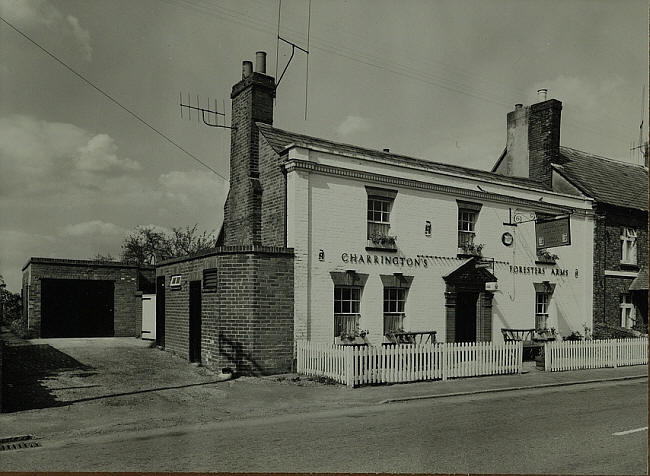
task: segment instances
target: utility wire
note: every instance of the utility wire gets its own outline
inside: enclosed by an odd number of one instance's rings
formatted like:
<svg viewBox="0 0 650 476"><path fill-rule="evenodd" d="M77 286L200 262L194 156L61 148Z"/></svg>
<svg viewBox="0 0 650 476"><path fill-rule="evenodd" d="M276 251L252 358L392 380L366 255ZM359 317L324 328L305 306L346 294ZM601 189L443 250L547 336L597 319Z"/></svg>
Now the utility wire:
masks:
<svg viewBox="0 0 650 476"><path fill-rule="evenodd" d="M112 102L135 118L143 124L197 162L202 165L227 182L230 180L202 161L166 135L162 132L150 124L136 113L132 111L110 95L101 89L92 82L38 43L8 21L4 17L0 16L0 20L37 47L46 54L63 66L72 73Z"/></svg>

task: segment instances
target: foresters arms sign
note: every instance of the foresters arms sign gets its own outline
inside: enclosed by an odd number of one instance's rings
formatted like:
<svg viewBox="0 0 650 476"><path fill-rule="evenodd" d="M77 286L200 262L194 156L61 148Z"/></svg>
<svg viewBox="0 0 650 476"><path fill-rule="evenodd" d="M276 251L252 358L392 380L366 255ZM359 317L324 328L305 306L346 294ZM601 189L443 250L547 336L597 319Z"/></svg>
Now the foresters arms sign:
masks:
<svg viewBox="0 0 650 476"><path fill-rule="evenodd" d="M427 258L419 256L417 257L404 257L363 254L347 253L341 253L341 259L344 263L363 264L390 265L398 266L417 267L427 268L429 265Z"/></svg>
<svg viewBox="0 0 650 476"><path fill-rule="evenodd" d="M539 250L553 247L566 246L571 245L570 218L569 216L564 216L553 219L547 220L539 220L535 223L536 243L536 249Z"/></svg>
<svg viewBox="0 0 650 476"><path fill-rule="evenodd" d="M510 272L514 274L524 274L545 275L547 270L540 267L528 266L510 265ZM552 268L550 270L550 275L555 276L568 276L569 274L568 269Z"/></svg>

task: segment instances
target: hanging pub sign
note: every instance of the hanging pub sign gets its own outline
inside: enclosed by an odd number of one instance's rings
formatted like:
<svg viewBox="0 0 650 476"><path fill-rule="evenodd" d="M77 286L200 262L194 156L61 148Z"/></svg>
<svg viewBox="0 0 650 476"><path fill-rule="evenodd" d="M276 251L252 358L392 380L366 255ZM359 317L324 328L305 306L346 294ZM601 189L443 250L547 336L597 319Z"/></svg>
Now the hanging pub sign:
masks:
<svg viewBox="0 0 650 476"><path fill-rule="evenodd" d="M537 250L561 246L571 245L570 222L570 215L564 215L551 219L537 220L535 223L536 247Z"/></svg>

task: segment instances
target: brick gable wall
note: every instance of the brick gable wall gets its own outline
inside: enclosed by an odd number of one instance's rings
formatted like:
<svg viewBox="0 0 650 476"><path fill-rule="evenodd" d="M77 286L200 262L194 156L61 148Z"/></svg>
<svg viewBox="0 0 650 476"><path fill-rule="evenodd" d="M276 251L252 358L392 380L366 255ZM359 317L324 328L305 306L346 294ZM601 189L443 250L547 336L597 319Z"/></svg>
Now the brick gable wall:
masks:
<svg viewBox="0 0 650 476"><path fill-rule="evenodd" d="M621 248L620 231L623 226L633 227L637 229L638 236L637 249L637 265L644 265L648 263L648 230L647 213L611 207L605 207L601 205L597 210L597 214L604 217L596 220L594 231L594 261L593 265L594 297L594 323L604 323L614 326L620 325L620 295L627 292L634 277L605 276L605 271L629 271L633 272L639 269L621 264Z"/></svg>

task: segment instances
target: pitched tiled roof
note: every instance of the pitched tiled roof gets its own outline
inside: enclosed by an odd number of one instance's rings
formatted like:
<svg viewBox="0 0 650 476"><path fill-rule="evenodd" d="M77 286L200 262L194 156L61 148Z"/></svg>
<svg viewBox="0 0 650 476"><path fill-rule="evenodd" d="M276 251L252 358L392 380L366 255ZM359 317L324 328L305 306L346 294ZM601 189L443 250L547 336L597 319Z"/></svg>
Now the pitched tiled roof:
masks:
<svg viewBox="0 0 650 476"><path fill-rule="evenodd" d="M555 164L556 170L584 193L599 202L620 207L648 210L648 170L642 166L623 162L616 161L566 147L560 147L560 158L561 165Z"/></svg>
<svg viewBox="0 0 650 476"><path fill-rule="evenodd" d="M506 176L487 171L448 164L439 163L401 155L327 140L282 130L263 123L255 123L273 149L279 154L289 145L293 143L310 145L324 148L333 149L346 153L361 155L370 159L374 159L400 166L408 166L422 168L433 172L454 173L473 178L504 182L535 189L546 190L541 182L526 178Z"/></svg>

